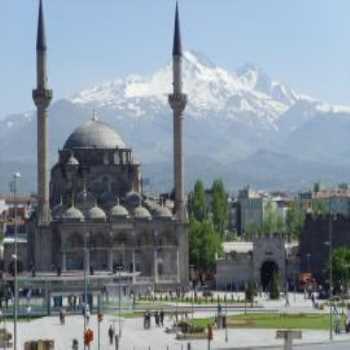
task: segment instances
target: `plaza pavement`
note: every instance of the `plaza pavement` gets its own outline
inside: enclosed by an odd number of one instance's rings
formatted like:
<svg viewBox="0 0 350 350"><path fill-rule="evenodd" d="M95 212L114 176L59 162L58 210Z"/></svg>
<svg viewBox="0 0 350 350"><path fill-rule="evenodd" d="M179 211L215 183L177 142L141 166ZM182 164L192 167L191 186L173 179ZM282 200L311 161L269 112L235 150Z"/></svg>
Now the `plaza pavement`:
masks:
<svg viewBox="0 0 350 350"><path fill-rule="evenodd" d="M18 340L23 350L24 341L38 339L55 339L55 350L66 350L71 349L72 340L76 337L79 341L79 349L82 349L83 317L75 314L75 316L67 316L65 325L60 325L58 316L47 317L27 322L20 322L18 328ZM122 335L119 350L187 350L187 341L179 341L175 339L175 334L166 334L162 328L154 328L154 322L151 330L144 330L142 318L122 320ZM215 330L211 349L254 349L258 347L273 348L281 348L283 341L275 339L276 330L260 329L228 329L228 342L225 341L225 330ZM329 331L303 331L303 339L295 344L309 344L314 343L319 344L312 347L305 346L305 350L315 350L319 345L319 349L343 349L345 344L350 349L350 334L335 335L335 344L328 344ZM295 296L290 295L290 306L286 307L285 300L271 301L266 298L261 298L257 301L263 306L262 312L267 309L273 309L277 312L289 312L293 313L304 312L321 312L312 308L311 302L300 295ZM116 329L118 329L118 323L117 318L106 314L101 325L101 350L115 349L109 345L107 335L109 326L114 320ZM89 326L94 332L95 338L90 350L97 350L97 317L92 315ZM205 309L195 311L194 317L209 317L215 315L215 308ZM202 340L191 341L192 350L207 350L207 340ZM8 330L12 331L13 324L8 322L7 326ZM242 313L242 310L230 311L230 314ZM170 326L171 321L166 318L166 325ZM321 347L319 343L326 344Z"/></svg>
<svg viewBox="0 0 350 350"><path fill-rule="evenodd" d="M71 349L72 339L77 338L80 344L79 350L81 348L83 328L83 320L82 316L73 316L67 317L65 326L60 325L57 315L56 317L48 317L27 322L21 322L18 327L19 331L19 343L22 349L25 341L36 339L55 339L55 350L66 350ZM150 330L143 330L143 322L141 318L134 319L125 319L122 323L122 336L120 344L120 349L135 350L170 350L174 349L179 350L186 350L187 341L179 341L175 339L175 335L165 333L163 329L154 327ZM275 330L257 329L252 330L248 329L228 329L228 342L225 342L225 330L220 330L214 331L214 338L211 349L230 349L253 348L261 346L273 346L282 345L281 340L275 340ZM328 342L328 331L303 331L303 341L297 341L297 343L317 343ZM105 315L104 319L101 325L101 349L115 349L108 344L107 330L113 319L111 316ZM97 350L97 321L95 315L91 317L89 327L94 330L95 338L91 350ZM193 350L202 350L207 348L207 340L197 340L191 342ZM350 346L350 336L343 334L335 337L336 340L347 341ZM11 330L12 324L8 324L8 329ZM118 321L115 328L118 328Z"/></svg>

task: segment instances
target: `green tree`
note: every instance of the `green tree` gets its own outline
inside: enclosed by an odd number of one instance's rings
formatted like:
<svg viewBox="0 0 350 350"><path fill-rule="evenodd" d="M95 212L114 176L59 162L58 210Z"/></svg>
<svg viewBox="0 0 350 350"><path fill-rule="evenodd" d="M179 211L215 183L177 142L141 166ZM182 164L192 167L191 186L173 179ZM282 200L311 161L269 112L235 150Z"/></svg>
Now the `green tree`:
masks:
<svg viewBox="0 0 350 350"><path fill-rule="evenodd" d="M273 203L270 201L268 201L265 206L264 208L263 225L262 230L264 234L270 234L275 232L276 226L276 220L277 220L275 211L273 207Z"/></svg>
<svg viewBox="0 0 350 350"><path fill-rule="evenodd" d="M207 208L206 203L204 186L201 180L197 180L195 184L193 193L190 197L189 204L189 212L190 216L195 218L196 220L201 221L202 221L207 218Z"/></svg>
<svg viewBox="0 0 350 350"><path fill-rule="evenodd" d="M246 226L245 230L244 235L245 233L245 237L247 240L252 239L254 235L261 235L262 233L262 228L258 225L255 223L250 223Z"/></svg>
<svg viewBox="0 0 350 350"><path fill-rule="evenodd" d="M190 220L190 263L199 268L203 270L212 270L215 266L216 257L222 252L222 242L219 235L216 233L212 223L209 220L199 221L192 217Z"/></svg>
<svg viewBox="0 0 350 350"><path fill-rule="evenodd" d="M350 248L346 247L338 247L333 252L332 258L333 278L336 290L340 290L340 286L344 286L347 290L349 284L350 278Z"/></svg>
<svg viewBox="0 0 350 350"><path fill-rule="evenodd" d="M305 219L305 213L303 209L295 202L288 208L287 212L286 221L286 229L289 235L294 238L299 238L304 225Z"/></svg>
<svg viewBox="0 0 350 350"><path fill-rule="evenodd" d="M262 228L262 232L265 234L280 233L284 233L285 231L285 224L284 220L282 216L278 214L275 204L271 201L268 201L265 206L264 209L264 218Z"/></svg>
<svg viewBox="0 0 350 350"><path fill-rule="evenodd" d="M279 277L278 273L277 272L273 272L271 280L270 291L270 299L275 300L279 299L280 295Z"/></svg>
<svg viewBox="0 0 350 350"><path fill-rule="evenodd" d="M252 303L252 305L254 301L254 297L256 296L256 286L255 281L251 280L252 281L249 281L246 289L245 290L245 297L246 301Z"/></svg>
<svg viewBox="0 0 350 350"><path fill-rule="evenodd" d="M324 199L313 199L312 202L312 212L317 215L325 215L329 213L329 206Z"/></svg>
<svg viewBox="0 0 350 350"><path fill-rule="evenodd" d="M217 232L219 232L220 236L223 237L228 224L229 215L228 196L225 190L222 180L217 179L213 181L212 190L212 217L214 226Z"/></svg>

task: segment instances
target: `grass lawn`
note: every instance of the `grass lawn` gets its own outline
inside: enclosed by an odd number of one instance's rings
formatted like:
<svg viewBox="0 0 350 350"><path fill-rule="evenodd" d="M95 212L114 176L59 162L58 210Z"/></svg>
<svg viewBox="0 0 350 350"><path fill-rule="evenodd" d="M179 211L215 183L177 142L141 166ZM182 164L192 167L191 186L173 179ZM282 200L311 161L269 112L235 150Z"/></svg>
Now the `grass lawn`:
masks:
<svg viewBox="0 0 350 350"><path fill-rule="evenodd" d="M229 316L228 323L231 328L255 328L278 329L292 329L325 330L329 329L329 315L325 314L282 314L260 313L252 313L248 314L242 314L233 316ZM214 323L214 319L210 318L205 319L195 319L194 323L199 326L206 326Z"/></svg>

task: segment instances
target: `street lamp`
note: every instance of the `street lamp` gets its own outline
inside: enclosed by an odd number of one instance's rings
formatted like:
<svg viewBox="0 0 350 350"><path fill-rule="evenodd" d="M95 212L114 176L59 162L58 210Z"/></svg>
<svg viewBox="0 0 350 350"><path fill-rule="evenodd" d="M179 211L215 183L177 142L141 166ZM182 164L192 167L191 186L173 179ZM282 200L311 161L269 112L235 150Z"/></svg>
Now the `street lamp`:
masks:
<svg viewBox="0 0 350 350"><path fill-rule="evenodd" d="M13 307L14 317L14 340L13 344L14 346L14 350L17 350L17 321L18 311L17 307L18 297L18 285L17 280L18 266L18 260L17 237L17 204L16 200L17 192L17 181L21 176L19 172L17 172L12 175L11 188L13 193L14 207L14 254L12 255L14 266L14 303Z"/></svg>
<svg viewBox="0 0 350 350"><path fill-rule="evenodd" d="M332 261L333 249L333 230L332 213L330 209L329 218L329 277L330 281L329 282L329 286L330 292L329 290L330 310L330 332L329 336L330 340L333 340L333 319L332 315L333 311L332 308L333 288L333 265Z"/></svg>
<svg viewBox="0 0 350 350"><path fill-rule="evenodd" d="M330 204L329 208L329 212L328 231L329 239L326 243L325 241L324 244L328 245L329 249L329 321L330 325L329 330L329 339L333 341L333 316L332 312L333 312L332 308L333 288L333 265L332 261L333 249L333 225L332 218L333 220L331 206Z"/></svg>
<svg viewBox="0 0 350 350"><path fill-rule="evenodd" d="M123 266L122 264L118 264L117 268L118 284L118 329L119 339L120 339L122 334L121 331L121 273L123 270Z"/></svg>
<svg viewBox="0 0 350 350"><path fill-rule="evenodd" d="M87 322L88 302L88 271L89 267L88 250L88 240L89 234L87 231L84 240L84 308L83 312L84 320L84 336L85 336L87 329ZM84 349L86 348L85 341L84 343Z"/></svg>
<svg viewBox="0 0 350 350"><path fill-rule="evenodd" d="M227 344L228 340L228 333L227 324L228 320L227 307L227 281L225 278L225 300L224 298L225 304L225 341Z"/></svg>

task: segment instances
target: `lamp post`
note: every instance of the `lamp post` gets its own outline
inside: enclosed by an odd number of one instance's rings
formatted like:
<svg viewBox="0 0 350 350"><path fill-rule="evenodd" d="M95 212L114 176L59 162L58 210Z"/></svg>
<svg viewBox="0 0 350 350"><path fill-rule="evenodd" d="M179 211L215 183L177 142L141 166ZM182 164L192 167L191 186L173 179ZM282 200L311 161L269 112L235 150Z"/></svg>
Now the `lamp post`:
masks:
<svg viewBox="0 0 350 350"><path fill-rule="evenodd" d="M17 307L18 299L18 285L17 280L18 266L18 260L17 237L17 205L16 201L17 197L17 181L21 176L19 172L13 173L13 178L11 184L12 189L13 193L14 207L14 252L13 256L14 272L14 303L13 307L14 319L14 331L13 329L14 337L13 345L15 350L17 350L17 321L18 311Z"/></svg>
<svg viewBox="0 0 350 350"><path fill-rule="evenodd" d="M332 261L333 249L333 230L332 213L331 206L330 204L329 221L329 302L330 300L329 311L330 328L329 339L333 341L333 317L332 313L333 313L332 307L333 289L333 265Z"/></svg>
<svg viewBox="0 0 350 350"><path fill-rule="evenodd" d="M227 324L228 320L227 309L227 281L225 278L225 341L227 344L228 340L228 333Z"/></svg>
<svg viewBox="0 0 350 350"><path fill-rule="evenodd" d="M119 263L117 267L118 285L118 329L119 339L120 339L122 334L121 329L121 271L123 270L123 266L121 263L119 266Z"/></svg>
<svg viewBox="0 0 350 350"><path fill-rule="evenodd" d="M87 231L85 236L84 243L84 308L83 312L84 320L84 335L86 334L87 328L87 322L88 302L88 270L89 266L88 259L88 240L89 234ZM84 342L84 349L86 349L86 346Z"/></svg>
<svg viewBox="0 0 350 350"><path fill-rule="evenodd" d="M195 286L194 269L194 265L190 264L192 265L189 265L190 270L191 274L192 290L191 306L192 310L191 310L192 315L191 319L192 323L192 327L193 327L194 313L194 304L195 290Z"/></svg>

